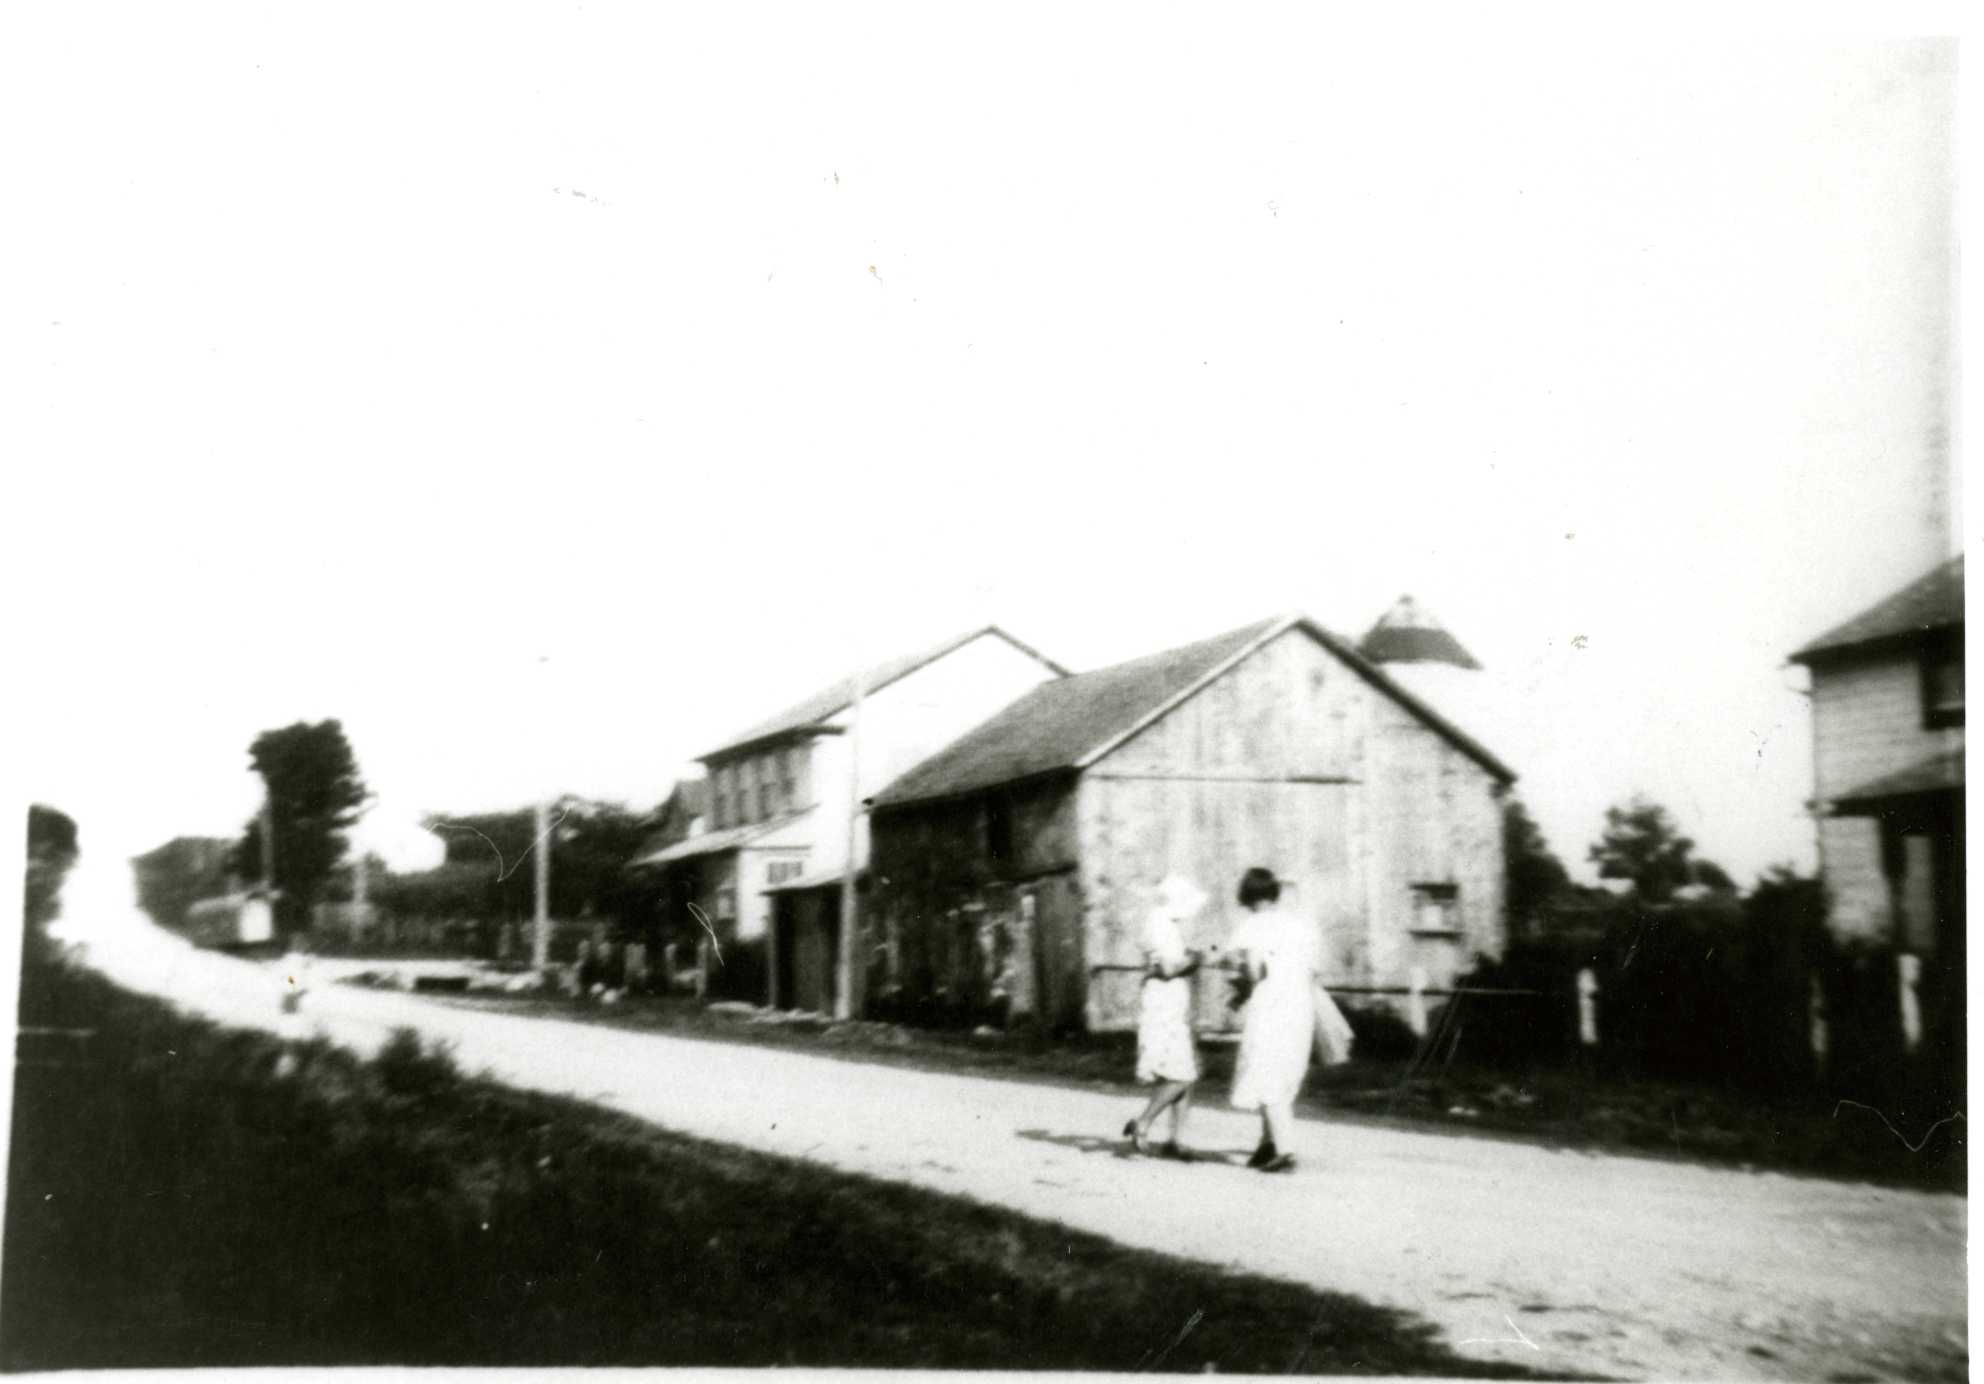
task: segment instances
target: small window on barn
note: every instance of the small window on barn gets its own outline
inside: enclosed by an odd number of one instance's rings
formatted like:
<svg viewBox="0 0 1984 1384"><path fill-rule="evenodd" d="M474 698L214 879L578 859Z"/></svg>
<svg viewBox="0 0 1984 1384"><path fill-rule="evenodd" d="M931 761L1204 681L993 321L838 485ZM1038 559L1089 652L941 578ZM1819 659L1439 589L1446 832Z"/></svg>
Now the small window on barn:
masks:
<svg viewBox="0 0 1984 1384"><path fill-rule="evenodd" d="M1924 725L1930 729L1960 727L1964 725L1964 681L1963 648L1961 641L1942 641L1925 651L1922 662L1922 681Z"/></svg>
<svg viewBox="0 0 1984 1384"><path fill-rule="evenodd" d="M736 892L733 887L725 886L717 889L715 902L718 921L734 921L736 914Z"/></svg>
<svg viewBox="0 0 1984 1384"><path fill-rule="evenodd" d="M1458 886L1451 883L1421 883L1412 886L1412 903L1413 913L1410 930L1415 936L1458 936L1461 932L1458 893Z"/></svg>
<svg viewBox="0 0 1984 1384"><path fill-rule="evenodd" d="M1013 825L1011 800L1003 794L995 794L986 801L986 843L988 855L995 861L1010 862L1013 856Z"/></svg>

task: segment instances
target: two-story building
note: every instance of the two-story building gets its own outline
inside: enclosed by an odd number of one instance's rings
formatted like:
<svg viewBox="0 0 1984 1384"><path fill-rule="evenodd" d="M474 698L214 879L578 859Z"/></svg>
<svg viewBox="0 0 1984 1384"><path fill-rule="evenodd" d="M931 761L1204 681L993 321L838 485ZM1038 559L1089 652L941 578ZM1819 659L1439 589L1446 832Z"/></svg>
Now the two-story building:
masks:
<svg viewBox="0 0 1984 1384"><path fill-rule="evenodd" d="M1195 948L1222 945L1240 920L1233 892L1247 867L1266 865L1290 884L1284 900L1318 925L1331 980L1364 987L1446 986L1481 954L1499 955L1505 939L1501 795L1515 776L1501 761L1347 641L1304 617L1283 616L1109 668L1045 683L890 784L875 801L874 898L862 915L873 937L871 991L968 1015L1028 1016L1050 1027L1103 1031L1133 1026L1142 967L1138 929L1160 877L1182 872L1213 896L1187 940ZM1227 1015L1223 992L1202 986L1201 1022L1216 1025Z"/></svg>
<svg viewBox="0 0 1984 1384"><path fill-rule="evenodd" d="M634 866L664 870L664 904L687 916L668 919L671 932L693 928L701 938L709 993L808 1009L832 1009L842 882L849 872L850 842L857 873L867 860L866 820L858 804L909 767L1042 682L1064 677L1066 670L998 628L987 626L859 674L858 734L855 677L845 678L704 753L707 810L703 831L640 856Z"/></svg>
<svg viewBox="0 0 1984 1384"><path fill-rule="evenodd" d="M1838 938L1896 950L1911 970L1918 970L1923 1027L1963 1024L1965 929L1963 558L1957 557L1816 639L1790 657L1810 673L1817 822L1822 873L1832 900L1831 925Z"/></svg>

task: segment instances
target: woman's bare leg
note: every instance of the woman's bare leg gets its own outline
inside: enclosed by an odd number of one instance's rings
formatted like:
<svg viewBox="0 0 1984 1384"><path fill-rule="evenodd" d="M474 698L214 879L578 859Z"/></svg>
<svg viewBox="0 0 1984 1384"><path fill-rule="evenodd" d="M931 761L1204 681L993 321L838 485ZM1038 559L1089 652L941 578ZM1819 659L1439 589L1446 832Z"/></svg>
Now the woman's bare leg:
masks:
<svg viewBox="0 0 1984 1384"><path fill-rule="evenodd" d="M1190 1104L1192 1087L1190 1083L1181 1083L1178 1094L1170 1106L1171 1114L1171 1143L1175 1145L1181 1142L1186 1113Z"/></svg>
<svg viewBox="0 0 1984 1384"><path fill-rule="evenodd" d="M1267 1138L1281 1156L1292 1153L1293 1117L1292 1103L1264 1106L1263 1117Z"/></svg>
<svg viewBox="0 0 1984 1384"><path fill-rule="evenodd" d="M1134 1122L1138 1137L1147 1135L1151 1125L1164 1110L1180 1100L1189 1089L1189 1083L1170 1081L1160 1081L1157 1085L1145 1109Z"/></svg>

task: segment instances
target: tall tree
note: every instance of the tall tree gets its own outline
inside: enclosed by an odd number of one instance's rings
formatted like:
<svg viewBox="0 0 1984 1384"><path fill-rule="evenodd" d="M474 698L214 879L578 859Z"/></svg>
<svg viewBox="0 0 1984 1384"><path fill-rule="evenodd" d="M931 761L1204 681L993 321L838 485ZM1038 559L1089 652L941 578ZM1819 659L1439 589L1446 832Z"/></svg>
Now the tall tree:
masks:
<svg viewBox="0 0 1984 1384"><path fill-rule="evenodd" d="M1696 863L1691 858L1694 842L1681 834L1665 808L1638 794L1627 803L1607 808L1604 832L1590 848L1589 859L1598 866L1601 878L1628 880L1637 894L1648 902L1664 902L1672 898L1675 890L1693 881ZM1726 878L1718 868L1714 874Z"/></svg>
<svg viewBox="0 0 1984 1384"><path fill-rule="evenodd" d="M1559 858L1549 849L1546 839L1520 799L1512 796L1504 803L1503 820L1506 884L1506 904L1510 920L1526 927L1542 907L1565 890L1569 883L1569 873Z"/></svg>
<svg viewBox="0 0 1984 1384"><path fill-rule="evenodd" d="M251 764L265 783L274 849L273 883L280 894L275 907L278 922L287 932L306 928L311 906L346 850L345 830L356 820L356 810L368 796L351 748L339 721L329 720L314 724L302 722L260 734L250 747ZM262 825L258 817L248 822L236 859L244 878L262 877Z"/></svg>

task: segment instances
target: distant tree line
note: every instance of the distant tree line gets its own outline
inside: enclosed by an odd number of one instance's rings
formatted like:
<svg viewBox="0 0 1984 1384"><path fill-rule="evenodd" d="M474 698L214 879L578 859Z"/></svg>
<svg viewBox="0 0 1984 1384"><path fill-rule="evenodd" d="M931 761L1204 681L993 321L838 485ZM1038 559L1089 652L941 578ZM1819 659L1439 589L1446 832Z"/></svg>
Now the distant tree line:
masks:
<svg viewBox="0 0 1984 1384"><path fill-rule="evenodd" d="M658 828L655 813L633 811L619 804L566 796L551 806L547 841L538 843L535 808L471 814L432 814L424 824L444 842L443 864L429 871L388 874L371 883L370 898L389 914L410 919L473 919L495 923L522 922L534 916L537 852L550 853L549 911L556 919L600 919L622 935L639 935L654 912L655 890L627 871L627 865Z"/></svg>

